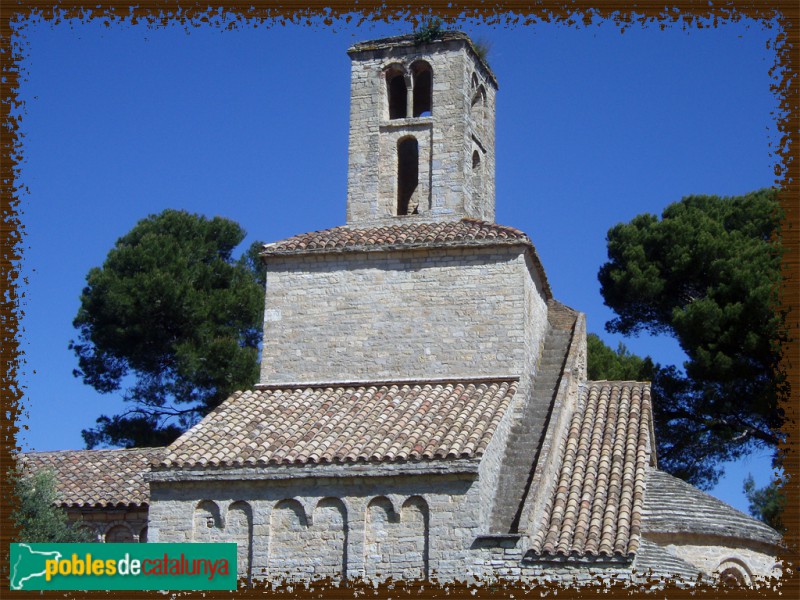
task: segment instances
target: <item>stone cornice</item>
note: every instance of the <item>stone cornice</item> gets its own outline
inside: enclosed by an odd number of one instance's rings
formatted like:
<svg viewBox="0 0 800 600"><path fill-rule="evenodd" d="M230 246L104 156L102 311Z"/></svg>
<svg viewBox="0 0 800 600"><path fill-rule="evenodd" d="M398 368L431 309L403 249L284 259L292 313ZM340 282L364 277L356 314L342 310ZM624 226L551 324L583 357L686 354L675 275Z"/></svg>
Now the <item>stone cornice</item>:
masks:
<svg viewBox="0 0 800 600"><path fill-rule="evenodd" d="M298 466L284 465L265 467L232 468L216 467L181 469L155 469L143 475L146 482L202 481L287 480L331 478L424 476L454 476L476 478L480 459L459 459L416 462L367 464L361 463Z"/></svg>

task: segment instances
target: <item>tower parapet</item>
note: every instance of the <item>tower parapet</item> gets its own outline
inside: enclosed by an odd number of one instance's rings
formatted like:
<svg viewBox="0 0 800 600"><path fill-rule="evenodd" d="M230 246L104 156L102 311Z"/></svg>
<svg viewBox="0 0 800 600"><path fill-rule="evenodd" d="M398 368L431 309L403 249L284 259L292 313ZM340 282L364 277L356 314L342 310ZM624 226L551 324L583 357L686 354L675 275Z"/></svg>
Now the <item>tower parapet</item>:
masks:
<svg viewBox="0 0 800 600"><path fill-rule="evenodd" d="M352 62L347 216L347 224L353 226L372 226L414 221L454 221L466 217L493 222L495 214L495 98L498 84L487 64L477 53L468 36L459 32L443 32L437 40L417 44L413 35L374 40L353 45L348 51Z"/></svg>

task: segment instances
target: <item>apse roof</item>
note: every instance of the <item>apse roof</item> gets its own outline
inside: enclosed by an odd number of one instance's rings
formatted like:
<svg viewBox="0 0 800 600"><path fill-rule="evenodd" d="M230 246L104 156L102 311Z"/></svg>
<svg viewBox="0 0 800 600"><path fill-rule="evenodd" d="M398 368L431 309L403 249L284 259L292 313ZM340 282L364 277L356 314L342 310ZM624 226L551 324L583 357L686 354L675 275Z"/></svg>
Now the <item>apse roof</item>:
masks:
<svg viewBox="0 0 800 600"><path fill-rule="evenodd" d="M743 540L755 540L766 544L777 545L781 540L780 535L769 526L739 511L693 486L667 473L653 470L649 474L647 480L647 492L645 498L643 528L644 534L695 534L706 537L713 536Z"/></svg>

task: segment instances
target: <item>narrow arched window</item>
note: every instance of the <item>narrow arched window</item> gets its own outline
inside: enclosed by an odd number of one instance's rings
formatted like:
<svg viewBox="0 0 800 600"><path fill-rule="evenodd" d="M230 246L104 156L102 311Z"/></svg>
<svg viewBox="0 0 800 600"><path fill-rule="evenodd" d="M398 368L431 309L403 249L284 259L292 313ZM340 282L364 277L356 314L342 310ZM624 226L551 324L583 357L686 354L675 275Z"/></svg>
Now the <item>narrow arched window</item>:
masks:
<svg viewBox="0 0 800 600"><path fill-rule="evenodd" d="M131 531L127 526L121 525L115 525L108 530L105 535L105 543L128 543L133 542L133 535Z"/></svg>
<svg viewBox="0 0 800 600"><path fill-rule="evenodd" d="M419 148L417 140L412 137L407 137L400 140L397 147L398 159L398 173L397 188L398 192L397 205L397 215L418 214L418 202L415 193L418 186L419 172Z"/></svg>
<svg viewBox="0 0 800 600"><path fill-rule="evenodd" d="M413 117L427 116L431 116L432 106L432 71L430 65L423 61L416 61L411 67L413 78Z"/></svg>
<svg viewBox="0 0 800 600"><path fill-rule="evenodd" d="M472 191L472 207L478 210L483 210L481 209L483 202L483 189L484 185L481 166L481 154L478 149L475 149L472 154L471 160L472 168L471 178L470 179Z"/></svg>
<svg viewBox="0 0 800 600"><path fill-rule="evenodd" d="M482 125L485 118L486 104L487 104L485 87L481 85L476 89L474 90L471 102L471 111L476 122Z"/></svg>
<svg viewBox="0 0 800 600"><path fill-rule="evenodd" d="M408 92L405 75L401 70L394 68L386 72L387 91L389 108L389 118L394 119L407 118L407 100Z"/></svg>

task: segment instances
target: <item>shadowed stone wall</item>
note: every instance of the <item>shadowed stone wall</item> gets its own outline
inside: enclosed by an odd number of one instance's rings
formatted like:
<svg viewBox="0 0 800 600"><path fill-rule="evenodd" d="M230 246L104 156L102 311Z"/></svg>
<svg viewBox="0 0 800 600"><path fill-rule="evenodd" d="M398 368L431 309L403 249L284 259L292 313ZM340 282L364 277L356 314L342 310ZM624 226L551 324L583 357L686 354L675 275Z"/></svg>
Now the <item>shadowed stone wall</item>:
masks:
<svg viewBox="0 0 800 600"><path fill-rule="evenodd" d="M66 509L68 520L90 531L92 537L91 541L111 543L120 542L146 542L148 537L148 510L147 505L123 508L95 507L76 508L72 507Z"/></svg>

